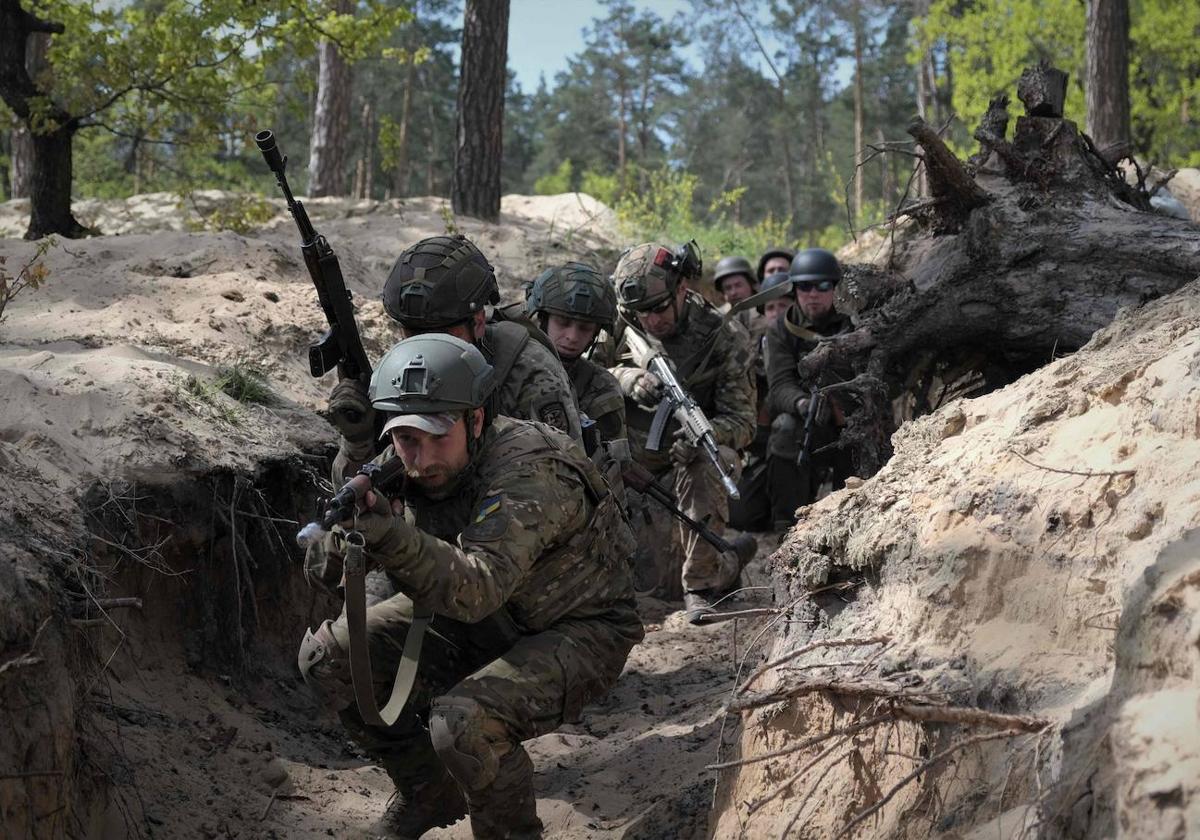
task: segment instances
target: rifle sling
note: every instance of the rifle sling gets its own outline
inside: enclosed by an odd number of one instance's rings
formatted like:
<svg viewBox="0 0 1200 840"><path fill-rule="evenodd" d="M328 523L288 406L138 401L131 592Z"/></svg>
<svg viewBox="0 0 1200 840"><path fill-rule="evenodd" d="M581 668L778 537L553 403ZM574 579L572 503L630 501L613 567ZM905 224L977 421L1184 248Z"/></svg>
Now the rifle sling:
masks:
<svg viewBox="0 0 1200 840"><path fill-rule="evenodd" d="M424 636L432 617L432 611L414 604L414 615L404 643L401 662L397 669L389 698L382 709L378 708L375 697L370 655L366 634L366 605L364 548L360 541L348 539L345 563L345 601L351 674L356 703L361 717L367 725L386 728L394 724L405 706L414 685Z"/></svg>

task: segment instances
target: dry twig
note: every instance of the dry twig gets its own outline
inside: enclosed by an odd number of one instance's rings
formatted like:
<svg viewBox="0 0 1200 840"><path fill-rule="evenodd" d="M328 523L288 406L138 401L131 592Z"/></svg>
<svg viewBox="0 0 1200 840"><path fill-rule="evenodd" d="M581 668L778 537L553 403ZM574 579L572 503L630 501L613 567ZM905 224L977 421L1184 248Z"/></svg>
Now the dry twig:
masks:
<svg viewBox="0 0 1200 840"><path fill-rule="evenodd" d="M739 687L738 693L744 693L755 680L773 668L791 661L807 653L820 649L836 647L857 646L867 646L877 644L885 644L891 641L891 637L884 635L879 635L870 637L820 640L806 644L764 664L747 678L746 682Z"/></svg>

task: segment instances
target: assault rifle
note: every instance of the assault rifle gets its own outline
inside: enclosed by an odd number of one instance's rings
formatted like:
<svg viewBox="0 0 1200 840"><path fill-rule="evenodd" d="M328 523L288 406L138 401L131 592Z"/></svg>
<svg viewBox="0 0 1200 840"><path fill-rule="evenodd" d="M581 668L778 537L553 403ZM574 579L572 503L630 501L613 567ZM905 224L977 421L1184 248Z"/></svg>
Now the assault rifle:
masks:
<svg viewBox="0 0 1200 840"><path fill-rule="evenodd" d="M655 348L634 328L628 326L623 333L637 365L657 376L664 386L664 395L658 406L648 434L647 447L650 451L660 451L669 418L674 416L689 443L702 451L715 467L728 494L733 498L739 498L739 492L727 465L722 461L712 424L680 383L664 354Z"/></svg>
<svg viewBox="0 0 1200 840"><path fill-rule="evenodd" d="M285 174L287 159L278 148L271 130L256 133L255 140L268 166L274 174L301 235L301 247L305 262L318 294L319 301L330 327L317 343L310 345L308 355L310 374L319 378L336 366L340 379L358 379L365 385L369 381L372 369L362 344L355 320L351 293L346 287L337 257L325 238L316 232L302 204L294 198Z"/></svg>
<svg viewBox="0 0 1200 840"><path fill-rule="evenodd" d="M798 466L804 466L811 458L811 449L813 432L816 418L819 412L820 404L823 399L816 384L813 384L810 389L804 428L804 436L802 446L796 462Z"/></svg>
<svg viewBox="0 0 1200 840"><path fill-rule="evenodd" d="M365 537L358 530L353 529L346 532L343 580L345 589L344 608L346 616L352 688L360 715L368 725L382 727L393 726L405 706L415 681L424 635L432 618L432 611L414 603L412 620L405 640L401 658L388 699L381 709L375 695L369 647L366 640ZM364 465L327 503L319 518L305 525L297 535L297 542L304 548L322 539L335 524L354 519L356 508L365 498L368 492L385 486L404 475L404 463L400 457L395 457L380 465L372 462ZM305 639L305 646L310 642L310 630Z"/></svg>
<svg viewBox="0 0 1200 840"><path fill-rule="evenodd" d="M652 499L666 509L669 513L680 521L719 552L723 553L735 551L734 547L721 536L712 531L704 522L698 521L685 513L678 507L672 494L660 485L646 468L635 462L627 461L622 466L622 478L626 486L635 490Z"/></svg>

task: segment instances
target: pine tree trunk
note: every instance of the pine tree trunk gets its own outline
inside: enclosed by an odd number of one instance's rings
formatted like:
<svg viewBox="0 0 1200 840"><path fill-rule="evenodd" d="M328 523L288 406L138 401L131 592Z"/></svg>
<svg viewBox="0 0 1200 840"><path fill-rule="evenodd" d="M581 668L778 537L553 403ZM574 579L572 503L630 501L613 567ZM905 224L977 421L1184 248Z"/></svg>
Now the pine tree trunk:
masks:
<svg viewBox="0 0 1200 840"><path fill-rule="evenodd" d="M1087 10L1085 90L1086 98L1086 131L1100 150L1131 142L1128 68L1129 32L1130 21L1128 0L1089 0Z"/></svg>
<svg viewBox="0 0 1200 840"><path fill-rule="evenodd" d="M351 86L351 70L336 44L323 39L318 45L318 82L310 147L308 196L345 195L345 150L348 145ZM337 0L336 11L346 15L354 9L351 0Z"/></svg>
<svg viewBox="0 0 1200 840"><path fill-rule="evenodd" d="M457 131L451 199L454 212L490 221L499 220L501 189L501 164L503 148L503 110L505 94L509 0L467 0L465 7L460 78L457 113Z"/></svg>
<svg viewBox="0 0 1200 840"><path fill-rule="evenodd" d="M406 67L405 84L401 108L400 121L397 130L395 170L393 176L393 195L398 198L405 197L408 193L409 171L409 130L412 101L412 92L415 81L415 62L410 58Z"/></svg>
<svg viewBox="0 0 1200 840"><path fill-rule="evenodd" d="M860 2L854 2L853 10L855 78L854 85L854 157L856 165L861 158L864 145L864 93L863 70L863 26ZM854 196L853 217L856 224L862 218L863 200L863 170L856 166L854 174Z"/></svg>

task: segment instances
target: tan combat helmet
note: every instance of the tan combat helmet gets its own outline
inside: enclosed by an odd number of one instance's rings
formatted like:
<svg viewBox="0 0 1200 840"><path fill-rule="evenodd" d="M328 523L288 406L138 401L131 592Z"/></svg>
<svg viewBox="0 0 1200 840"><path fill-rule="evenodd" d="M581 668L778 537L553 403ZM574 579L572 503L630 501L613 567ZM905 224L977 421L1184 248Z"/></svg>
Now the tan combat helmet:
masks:
<svg viewBox="0 0 1200 840"><path fill-rule="evenodd" d="M645 311L658 305L674 294L682 281L700 277L702 264L698 249L694 240L681 246L673 252L667 246L656 243L646 243L633 248L623 254L612 276L612 280L622 308L633 311Z"/></svg>

